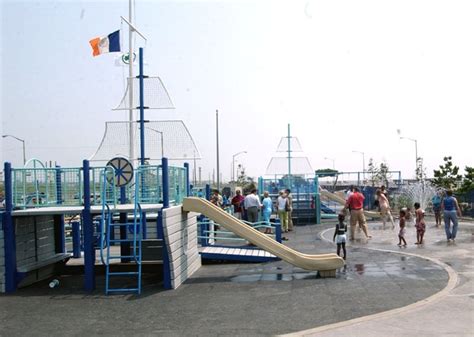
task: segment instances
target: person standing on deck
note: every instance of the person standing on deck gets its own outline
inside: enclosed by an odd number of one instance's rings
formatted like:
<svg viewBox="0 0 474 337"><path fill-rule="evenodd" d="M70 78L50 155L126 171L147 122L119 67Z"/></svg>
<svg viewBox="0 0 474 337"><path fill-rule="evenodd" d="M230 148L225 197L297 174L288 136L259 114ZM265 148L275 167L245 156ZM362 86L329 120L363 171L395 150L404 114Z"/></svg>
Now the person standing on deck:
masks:
<svg viewBox="0 0 474 337"><path fill-rule="evenodd" d="M273 204L268 191L264 191L264 198L262 202L263 206L262 209L262 213L264 221L265 221L267 226L270 226L270 217L272 213L273 208ZM273 229L269 228L265 228L265 234L271 234Z"/></svg>
<svg viewBox="0 0 474 337"><path fill-rule="evenodd" d="M288 231L293 231L292 210L293 212L293 201L290 188L285 190L287 196L289 208L288 206L288 210L289 209L287 213L288 221Z"/></svg>
<svg viewBox="0 0 474 337"><path fill-rule="evenodd" d="M232 210L234 211L233 214L236 218L240 219L244 218L242 216L242 204L245 198L244 197L241 193L241 190L239 189L236 190L236 195L232 198L231 203L234 209Z"/></svg>
<svg viewBox="0 0 474 337"><path fill-rule="evenodd" d="M261 210L262 205L258 196L257 195L257 190L253 189L250 194L247 195L244 200L244 207L247 212L248 221L253 224L254 223L258 221L258 212L260 208Z"/></svg>

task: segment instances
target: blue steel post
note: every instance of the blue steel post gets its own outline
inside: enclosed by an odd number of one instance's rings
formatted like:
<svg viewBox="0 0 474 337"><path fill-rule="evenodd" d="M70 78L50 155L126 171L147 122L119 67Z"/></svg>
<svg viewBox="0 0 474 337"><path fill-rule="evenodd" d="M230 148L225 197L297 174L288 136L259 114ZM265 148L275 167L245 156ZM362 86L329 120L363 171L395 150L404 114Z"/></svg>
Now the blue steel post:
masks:
<svg viewBox="0 0 474 337"><path fill-rule="evenodd" d="M144 106L144 86L143 63L143 48L139 48L139 93L140 107L139 105L140 111L140 152L140 164L145 166L145 142L144 111L145 107Z"/></svg>
<svg viewBox="0 0 474 337"><path fill-rule="evenodd" d="M61 167L57 165L56 166L56 196L57 204L59 205L63 204L62 195L61 173ZM57 249L57 252L62 253L66 253L65 236L65 230L64 215L60 215L60 221L59 228L61 235L59 236L60 240L58 244L59 246L59 252Z"/></svg>
<svg viewBox="0 0 474 337"><path fill-rule="evenodd" d="M321 224L321 205L319 189L319 178L317 174L315 176L315 202L316 220L316 224Z"/></svg>
<svg viewBox="0 0 474 337"><path fill-rule="evenodd" d="M186 183L185 193L186 197L192 196L191 195L191 190L190 186L189 171L190 173L189 167L189 163L185 162L187 163L184 163L185 171L185 185Z"/></svg>
<svg viewBox="0 0 474 337"><path fill-rule="evenodd" d="M206 200L210 200L211 192L210 185L208 184L206 184L205 188L205 192Z"/></svg>
<svg viewBox="0 0 474 337"><path fill-rule="evenodd" d="M81 251L80 246L81 248L80 227L80 222L78 221L73 221L71 222L72 228L72 236L73 254L73 258L80 258L81 256Z"/></svg>
<svg viewBox="0 0 474 337"><path fill-rule="evenodd" d="M122 241L121 243L120 241L120 255L123 256L129 256L130 254L130 242L126 242ZM120 240L127 240L128 232L127 230L128 226L121 226L119 227L120 233ZM127 200L126 199L126 190L125 186L121 186L123 187L120 187L120 203L122 204L126 204ZM119 222L124 225L128 221L126 212L123 212L119 214ZM132 260L129 258L121 258L121 262L124 263L129 262ZM116 226L112 226L113 229Z"/></svg>
<svg viewBox="0 0 474 337"><path fill-rule="evenodd" d="M169 174L168 159L164 157L163 159L162 157L162 178L163 198L163 208L169 208Z"/></svg>
<svg viewBox="0 0 474 337"><path fill-rule="evenodd" d="M93 242L93 233L94 231L91 213L90 196L90 169L88 160L83 160L83 173L84 195L83 225L84 241L84 289L87 291L93 291L95 288L95 275L94 271L95 263L95 252Z"/></svg>
<svg viewBox="0 0 474 337"><path fill-rule="evenodd" d="M257 194L261 200L263 197L264 188L263 185L263 179L262 177L258 177L258 192ZM259 211L258 214L258 221L263 221L263 211Z"/></svg>
<svg viewBox="0 0 474 337"><path fill-rule="evenodd" d="M163 207L161 211L161 221L158 222L161 226L160 230L162 235L163 243L163 269L164 289L172 289L171 281L170 264L168 252L167 247L168 244L164 235L163 225L164 225L163 213L163 209L169 208L169 179L168 158L162 158L162 175L163 197Z"/></svg>
<svg viewBox="0 0 474 337"><path fill-rule="evenodd" d="M12 176L11 165L9 162L5 162L4 167L4 177L5 199L5 211L3 214L4 246L5 254L5 292L13 292L17 289L16 278L16 250L15 229L12 216L13 206Z"/></svg>
<svg viewBox="0 0 474 337"><path fill-rule="evenodd" d="M282 243L282 237L281 226L280 219L276 219L275 222L275 240L280 243Z"/></svg>
<svg viewBox="0 0 474 337"><path fill-rule="evenodd" d="M258 180L258 190L259 194L263 194L264 190L263 178L261 177L259 177Z"/></svg>

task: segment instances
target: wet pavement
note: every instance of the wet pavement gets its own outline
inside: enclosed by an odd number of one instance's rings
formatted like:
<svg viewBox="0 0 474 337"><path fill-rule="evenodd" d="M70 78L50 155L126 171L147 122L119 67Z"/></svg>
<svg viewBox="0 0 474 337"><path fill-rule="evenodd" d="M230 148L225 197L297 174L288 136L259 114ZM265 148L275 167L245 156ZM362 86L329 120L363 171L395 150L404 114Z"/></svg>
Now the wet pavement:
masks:
<svg viewBox="0 0 474 337"><path fill-rule="evenodd" d="M138 336L263 336L293 333L311 335L337 335L365 336L367 331L356 333L352 325L348 331L330 330L318 331L313 328L323 328L351 320L363 320L365 316L383 313L395 309L400 310L416 302L420 303L443 290L450 280L448 272L436 259L441 260L459 273L459 281L456 286L473 290L471 277L474 270L472 258L473 225L461 225L456 243L448 244L444 237L444 230L428 227L423 246L414 245L414 228L407 228L407 248L398 248L397 231L382 230L380 224L372 222L369 226L374 239L367 241L358 234L358 240L348 245L347 265L336 272L336 278L320 278L317 274L294 267L282 261L260 264L242 263L220 264L206 264L178 289L165 292L152 276L145 280L144 292L141 296L129 295L104 296L101 286L102 278L98 278L98 290L90 295L81 290L81 276L62 277L59 288L49 289L46 282L22 289L12 295L0 295L0 336L61 336L65 334L75 336L91 335ZM294 232L289 233L286 245L306 253L320 253L335 252L335 246L332 242L332 223L323 225L298 226ZM411 337L410 331L421 332L408 327L404 330L394 329L399 334ZM472 322L464 322L468 333L473 333ZM472 310L472 298L469 299L467 310ZM379 332L378 336L388 335Z"/></svg>

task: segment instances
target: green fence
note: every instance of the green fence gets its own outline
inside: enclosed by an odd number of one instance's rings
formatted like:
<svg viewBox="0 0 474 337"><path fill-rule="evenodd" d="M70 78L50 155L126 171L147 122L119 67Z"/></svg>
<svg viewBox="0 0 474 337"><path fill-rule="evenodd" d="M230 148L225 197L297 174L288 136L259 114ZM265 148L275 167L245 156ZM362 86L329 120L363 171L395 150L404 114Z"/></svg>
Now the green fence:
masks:
<svg viewBox="0 0 474 337"><path fill-rule="evenodd" d="M13 204L16 209L20 208L62 206L83 206L84 193L83 188L83 173L82 168L61 168L24 168L12 169ZM125 203L133 203L135 198L135 188L138 188L137 195L141 204L162 203L163 198L162 183L162 166L139 166L134 173L136 177L125 188ZM90 167L90 181L91 205L102 205L101 199L105 198L107 203L115 205L120 203L120 187L115 187L109 182L113 181L113 169L109 167ZM170 203L176 205L181 203L186 194L186 169L182 167L175 167L169 166ZM109 181L104 185L104 178Z"/></svg>

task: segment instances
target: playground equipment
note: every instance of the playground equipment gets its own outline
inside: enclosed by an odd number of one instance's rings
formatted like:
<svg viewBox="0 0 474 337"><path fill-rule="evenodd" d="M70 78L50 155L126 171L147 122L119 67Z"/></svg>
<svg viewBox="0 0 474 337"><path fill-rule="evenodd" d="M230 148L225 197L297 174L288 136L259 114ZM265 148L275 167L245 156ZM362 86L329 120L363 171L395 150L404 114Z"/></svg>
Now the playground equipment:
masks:
<svg viewBox="0 0 474 337"><path fill-rule="evenodd" d="M198 223L199 229L198 239L200 240L202 248L200 251L201 259L218 260L228 261L226 260L255 262L265 262L279 259L274 255L269 253L254 246L247 245L247 240L236 235L232 232L227 230L220 224L208 219L201 215L201 219ZM280 243L282 242L281 233L281 226L277 218L277 221L269 223L262 221L254 223L249 223L242 220L246 225L258 230L263 229L270 229L275 234L264 234Z"/></svg>
<svg viewBox="0 0 474 337"><path fill-rule="evenodd" d="M0 275L0 290L11 292L22 286L62 273L68 273L66 264L72 255L66 252L64 237L64 216L81 214L80 223L75 226L78 233L82 232L82 244L84 252L84 289L91 292L95 287L95 276L98 268L116 267L120 265L133 263L139 268L132 274L118 274L126 271L109 269L106 276L109 281L116 276L130 275L137 278L137 287L125 287L122 291L140 291L140 266L146 263L149 271L163 273L164 287L168 289L177 287L201 265L197 248L196 219L182 214L180 205L182 198L189 194L189 167L169 167L167 159L163 157L162 165L140 167L135 170L135 184L119 187L109 184L107 168L91 168L86 159L81 168L29 168L13 169L8 162L4 166L6 207L2 215L3 228L0 232L1 241L5 248L0 250L0 270L5 270ZM26 206L21 191L44 195L44 202ZM98 263L96 256L96 249L106 253ZM73 247L76 256L80 256L77 247ZM107 285L106 292L116 291ZM81 244L76 234L75 245ZM140 244L143 244L143 257L140 251ZM97 220L101 225L97 231ZM182 233L187 233L187 237L182 237ZM150 254L154 250L159 254ZM35 176L37 180L28 179Z"/></svg>
<svg viewBox="0 0 474 337"><path fill-rule="evenodd" d="M337 218L337 214L345 204L345 192L350 186L361 182L362 172L341 172L331 170L327 171L316 171L313 176L305 175L294 175L291 180L291 186L286 185L288 180L285 176L277 175L273 178L267 178L259 177L259 191L269 191L271 197L276 198L280 190L290 188L293 196L293 219L294 223L299 224L301 219L303 223L313 223L320 224L322 219L333 219ZM372 206L375 199L375 195L376 187L369 186L365 186L362 191L366 198L365 203L366 210L365 215L372 218L380 217L380 213L367 210ZM392 182L400 189L401 179L401 171L389 171L388 174L395 174L399 179ZM340 181L339 176L356 175L357 179L349 181ZM328 189L322 188L320 178L333 178L332 182L327 182L323 185Z"/></svg>
<svg viewBox="0 0 474 337"><path fill-rule="evenodd" d="M335 254L330 254L312 255L300 253L277 242L264 234L242 222L206 200L194 197L189 197L183 199L183 209L184 211L201 213L220 224L224 227L253 244L260 247L287 262L301 268L308 270L319 271L323 277L335 276L335 270L344 265L344 260Z"/></svg>

